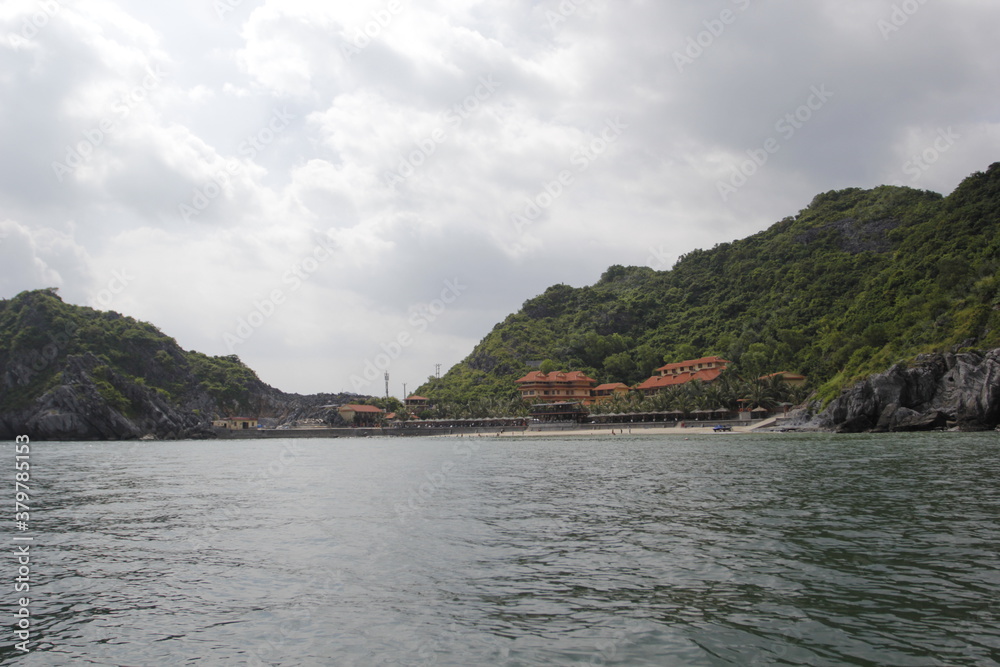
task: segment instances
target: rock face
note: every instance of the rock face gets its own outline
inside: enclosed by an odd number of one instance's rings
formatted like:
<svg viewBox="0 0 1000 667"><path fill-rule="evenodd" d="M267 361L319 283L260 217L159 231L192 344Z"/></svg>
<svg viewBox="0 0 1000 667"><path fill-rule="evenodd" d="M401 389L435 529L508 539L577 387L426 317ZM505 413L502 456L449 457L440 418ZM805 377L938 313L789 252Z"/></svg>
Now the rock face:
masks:
<svg viewBox="0 0 1000 667"><path fill-rule="evenodd" d="M210 421L218 411L216 403L205 392L191 391L183 405L174 405L156 390L112 370L93 354L69 355L61 367L59 383L20 409L0 413L0 440L11 440L17 435L28 434L34 440L198 439L217 437ZM255 391L255 415L269 419L276 425L309 417L329 419L337 413L326 406L347 402L350 396L339 394L298 395L285 393L262 384ZM30 370L25 363L11 363L0 378L0 388L5 384L13 385L18 377L31 378Z"/></svg>
<svg viewBox="0 0 1000 667"><path fill-rule="evenodd" d="M873 432L930 430L955 425L962 430L982 430L995 428L1000 422L1000 348L985 352L969 352L957 354L932 354L919 356L912 365L899 364L883 373L872 376L848 389L812 421L811 426L843 432Z"/></svg>
<svg viewBox="0 0 1000 667"><path fill-rule="evenodd" d="M33 401L29 406L11 413L0 415L0 437L8 439L17 434L29 434L36 440L105 440L132 439L150 435L161 439L214 437L210 420L202 417L192 410L173 406L157 392L108 369L92 354L68 357L62 370L60 383Z"/></svg>
<svg viewBox="0 0 1000 667"><path fill-rule="evenodd" d="M358 399L357 395L321 394L306 396L284 393L264 383L234 355L213 358L197 352L186 352L154 326L111 311L104 312L64 303L54 289L23 292L11 300L0 300L0 441L24 434L36 440L190 439L216 436L211 421L218 416L245 415L270 420L275 426L303 416L330 415L330 407Z"/></svg>

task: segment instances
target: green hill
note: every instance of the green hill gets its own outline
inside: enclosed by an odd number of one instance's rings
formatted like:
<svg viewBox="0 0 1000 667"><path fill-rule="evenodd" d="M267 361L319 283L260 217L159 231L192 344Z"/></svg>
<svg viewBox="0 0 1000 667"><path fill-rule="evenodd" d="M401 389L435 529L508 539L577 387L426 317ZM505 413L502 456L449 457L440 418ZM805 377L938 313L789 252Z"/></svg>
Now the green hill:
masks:
<svg viewBox="0 0 1000 667"><path fill-rule="evenodd" d="M595 285L579 288L555 284L496 326L467 357L439 379L432 378L416 391L437 401L463 404L516 397L514 380L547 359L560 369L582 370L602 382L636 383L665 362L716 354L734 362L736 373L748 379L780 370L805 374L826 401L848 384L924 352L1000 346L1000 162L965 179L950 196L893 186L833 191L816 196L807 208L751 237L683 255L670 271L613 265Z"/></svg>
<svg viewBox="0 0 1000 667"><path fill-rule="evenodd" d="M211 437L211 419L222 416L245 415L286 419L308 412L311 407L340 401L341 396L325 394L307 397L284 393L265 384L235 356L213 357L184 349L153 325L114 313L64 303L54 289L24 292L9 300L0 300L0 438L9 439L16 434L28 434L34 439L105 439L132 438L149 434L158 437Z"/></svg>

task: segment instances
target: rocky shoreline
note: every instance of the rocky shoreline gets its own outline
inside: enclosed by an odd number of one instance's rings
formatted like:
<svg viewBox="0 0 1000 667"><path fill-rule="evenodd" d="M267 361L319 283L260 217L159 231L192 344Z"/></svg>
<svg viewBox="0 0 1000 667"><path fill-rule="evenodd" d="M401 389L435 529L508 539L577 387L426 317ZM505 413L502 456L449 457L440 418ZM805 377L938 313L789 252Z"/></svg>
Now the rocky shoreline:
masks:
<svg viewBox="0 0 1000 667"><path fill-rule="evenodd" d="M812 430L842 433L944 430L977 431L995 429L1000 423L1000 348L979 352L923 354L909 364L900 363L849 388L822 410L801 410L779 430ZM91 355L68 356L62 371L60 383L20 410L0 414L0 438L8 439L27 433L37 440L201 439L218 437L209 419L214 407L207 396L198 391L193 403L175 406L156 390L106 369L100 378L96 378L101 361ZM302 396L283 393L265 386L258 397L260 407L287 420L312 415L322 404L334 399L332 395ZM127 401L129 410L116 409L101 392L101 382L111 386ZM17 368L8 368L9 380Z"/></svg>
<svg viewBox="0 0 1000 667"><path fill-rule="evenodd" d="M20 408L0 413L0 440L11 440L18 435L28 435L34 440L164 440L217 438L218 432L212 425L212 415L219 411L217 403L193 379L181 405L175 404L154 388L114 371L92 353L69 355L60 360L58 383ZM321 406L342 400L342 395L325 394L309 395L287 394L257 381L252 389L256 413L273 418L279 422L291 422L325 413ZM31 358L9 360L0 377L4 388L16 387L20 378L30 378Z"/></svg>
<svg viewBox="0 0 1000 667"><path fill-rule="evenodd" d="M995 429L1000 423L1000 348L979 352L922 354L909 364L900 363L882 373L871 376L847 389L820 413L802 423L803 427L842 433L919 431L952 429L964 431L979 431Z"/></svg>

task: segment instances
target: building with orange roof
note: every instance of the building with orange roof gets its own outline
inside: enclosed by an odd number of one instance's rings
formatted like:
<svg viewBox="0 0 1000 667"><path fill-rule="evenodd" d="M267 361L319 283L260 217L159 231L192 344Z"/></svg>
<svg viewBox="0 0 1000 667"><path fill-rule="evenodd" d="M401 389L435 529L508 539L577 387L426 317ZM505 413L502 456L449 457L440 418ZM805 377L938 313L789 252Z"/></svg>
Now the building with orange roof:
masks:
<svg viewBox="0 0 1000 667"><path fill-rule="evenodd" d="M681 375L687 373L695 373L704 370L713 370L718 369L720 373L732 362L716 356L711 356L698 359L671 363L656 369L661 376L672 375Z"/></svg>
<svg viewBox="0 0 1000 667"><path fill-rule="evenodd" d="M796 387L804 386L806 384L807 380L806 376L784 371L762 376L758 379L768 381L775 378L779 378L788 385Z"/></svg>
<svg viewBox="0 0 1000 667"><path fill-rule="evenodd" d="M588 406L592 401L592 391L597 382L580 371L543 373L539 371L533 371L515 381L520 387L522 399L531 403L549 403L572 402L577 401Z"/></svg>
<svg viewBox="0 0 1000 667"><path fill-rule="evenodd" d="M615 395L626 395L632 390L629 386L623 383L609 383L599 385L593 389L592 394L595 403L600 403L612 400Z"/></svg>
<svg viewBox="0 0 1000 667"><path fill-rule="evenodd" d="M356 404L347 404L338 408L338 414L349 424L357 426L370 426L375 425L380 422L386 412L375 406Z"/></svg>
<svg viewBox="0 0 1000 667"><path fill-rule="evenodd" d="M710 383L716 380L731 362L716 356L672 363L656 369L658 375L653 376L636 386L637 390L648 396L667 388L684 384L693 381Z"/></svg>
<svg viewBox="0 0 1000 667"><path fill-rule="evenodd" d="M258 418L242 417L229 417L213 420L213 426L217 428L238 430L255 429L259 428L259 422Z"/></svg>

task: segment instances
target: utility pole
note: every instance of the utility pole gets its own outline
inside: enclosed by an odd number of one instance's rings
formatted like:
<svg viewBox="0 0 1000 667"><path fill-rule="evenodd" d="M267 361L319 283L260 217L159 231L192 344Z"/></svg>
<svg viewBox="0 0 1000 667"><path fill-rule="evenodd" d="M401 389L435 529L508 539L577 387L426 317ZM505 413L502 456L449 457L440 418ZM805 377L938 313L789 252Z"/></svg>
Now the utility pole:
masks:
<svg viewBox="0 0 1000 667"><path fill-rule="evenodd" d="M403 397L404 403L407 397L406 386L407 386L406 383L403 383Z"/></svg>
<svg viewBox="0 0 1000 667"><path fill-rule="evenodd" d="M390 398L389 397L389 374L387 370L384 375L385 381L385 391L386 399Z"/></svg>

